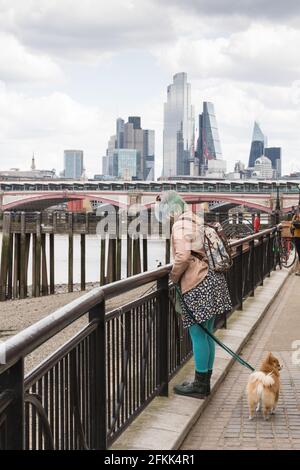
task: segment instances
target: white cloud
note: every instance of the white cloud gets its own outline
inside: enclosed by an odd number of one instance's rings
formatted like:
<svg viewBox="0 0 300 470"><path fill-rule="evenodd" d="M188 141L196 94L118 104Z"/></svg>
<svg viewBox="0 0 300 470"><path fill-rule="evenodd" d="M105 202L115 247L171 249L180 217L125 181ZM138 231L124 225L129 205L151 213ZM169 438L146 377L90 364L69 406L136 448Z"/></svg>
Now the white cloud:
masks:
<svg viewBox="0 0 300 470"><path fill-rule="evenodd" d="M241 16L253 19L259 19L266 18L270 20L282 22L283 20L294 17L300 14L300 5L298 0L288 0L286 3L278 0L210 0L185 0L184 2L181 0L168 0L169 5L178 7L180 9L185 11L190 10L195 14L201 16L205 15L217 17L224 17ZM161 0L152 0L158 2Z"/></svg>
<svg viewBox="0 0 300 470"><path fill-rule="evenodd" d="M191 78L219 78L261 83L278 84L294 80L300 77L300 65L298 47L300 40L300 31L295 29L282 26L274 26L267 24L252 24L247 30L236 32L227 37L208 38L204 37L196 38L191 38L187 36L179 37L176 43L171 47L167 45L153 50L161 64L174 70L186 70Z"/></svg>
<svg viewBox="0 0 300 470"><path fill-rule="evenodd" d="M85 162L90 171L100 172L100 162L101 148L106 145L106 137L110 130L99 108L85 106L75 101L65 94L56 92L40 97L33 97L9 91L2 84L0 91L0 164L2 168L18 167L23 168L29 167L32 151L36 154L38 167L62 169L63 165L63 149L68 148L79 148L85 150Z"/></svg>
<svg viewBox="0 0 300 470"><path fill-rule="evenodd" d="M58 65L50 58L44 54L35 54L25 48L12 34L0 33L0 76L1 80L14 82L17 81L32 81L30 82L45 81L49 82L62 79L63 74Z"/></svg>
<svg viewBox="0 0 300 470"><path fill-rule="evenodd" d="M75 60L94 60L101 59L103 54L110 54L128 48L145 48L151 43L159 43L175 38L175 31L172 31L170 18L162 13L153 0L133 0L129 1L119 0L111 0L107 2L96 0L86 0L82 2L71 0L33 0L21 3L17 0L1 0L0 5L0 27L15 34L23 43L37 50L41 49L56 57L63 57Z"/></svg>

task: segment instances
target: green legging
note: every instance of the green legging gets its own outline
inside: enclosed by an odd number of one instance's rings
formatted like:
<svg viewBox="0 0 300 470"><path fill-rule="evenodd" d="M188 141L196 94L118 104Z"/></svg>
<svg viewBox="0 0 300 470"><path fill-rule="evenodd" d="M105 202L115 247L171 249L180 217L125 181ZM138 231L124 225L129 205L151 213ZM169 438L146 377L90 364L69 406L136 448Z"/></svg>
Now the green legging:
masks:
<svg viewBox="0 0 300 470"><path fill-rule="evenodd" d="M194 356L195 368L197 372L207 372L208 370L212 370L215 356L215 344L214 340L207 335L202 329L199 324L194 324L189 328L189 332L192 340L193 352ZM212 318L202 323L210 332L213 332L213 329L215 317Z"/></svg>

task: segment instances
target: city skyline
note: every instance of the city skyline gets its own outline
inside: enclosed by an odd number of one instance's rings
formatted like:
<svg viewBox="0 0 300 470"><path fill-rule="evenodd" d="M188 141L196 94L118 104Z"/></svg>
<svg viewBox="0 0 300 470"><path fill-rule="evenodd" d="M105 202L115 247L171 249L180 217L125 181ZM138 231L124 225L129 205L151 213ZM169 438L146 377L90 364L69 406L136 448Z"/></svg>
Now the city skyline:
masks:
<svg viewBox="0 0 300 470"><path fill-rule="evenodd" d="M113 0L107 5L91 0L87 6L74 1L71 9L69 0L21 3L15 0L2 2L0 28L2 47L0 73L0 161L2 170L12 167L27 168L27 159L35 151L41 168L47 167L49 162L59 172L62 168L62 157L64 148L82 148L85 153L85 164L88 176L99 173L101 156L105 154L108 136L113 134L116 116L129 114L142 116L145 128L154 129L156 134L157 177L162 171L162 154L163 105L166 88L175 72L186 71L192 86L192 102L195 106L195 117L200 113L203 100L213 102L217 113L223 157L232 169L237 159L247 163L253 121L258 118L275 147L282 146L284 158L283 174L300 169L299 157L300 143L297 126L300 118L300 62L296 45L299 39L300 9L295 3L286 9L267 0L259 9L253 0L251 9L245 9L243 5L234 4L235 15L229 15L218 1L203 1L201 12L194 1L181 5L175 0L157 8L157 0L147 0L124 2Z"/></svg>

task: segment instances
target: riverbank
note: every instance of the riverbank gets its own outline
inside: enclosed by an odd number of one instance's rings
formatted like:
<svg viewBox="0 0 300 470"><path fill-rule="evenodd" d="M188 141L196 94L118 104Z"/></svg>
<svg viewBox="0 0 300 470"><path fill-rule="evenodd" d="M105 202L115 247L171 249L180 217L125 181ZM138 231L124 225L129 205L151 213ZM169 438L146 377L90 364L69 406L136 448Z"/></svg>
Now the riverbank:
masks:
<svg viewBox="0 0 300 470"><path fill-rule="evenodd" d="M38 321L61 307L85 294L86 292L63 293L36 298L30 298L19 300L6 301L0 303L0 340L4 341L15 334ZM25 368L27 372L39 364L45 358L66 342L88 323L87 315L84 316L72 324L43 345L26 358L25 364ZM144 292L148 291L152 287L152 283L123 294L107 301L107 312L116 308L142 296Z"/></svg>

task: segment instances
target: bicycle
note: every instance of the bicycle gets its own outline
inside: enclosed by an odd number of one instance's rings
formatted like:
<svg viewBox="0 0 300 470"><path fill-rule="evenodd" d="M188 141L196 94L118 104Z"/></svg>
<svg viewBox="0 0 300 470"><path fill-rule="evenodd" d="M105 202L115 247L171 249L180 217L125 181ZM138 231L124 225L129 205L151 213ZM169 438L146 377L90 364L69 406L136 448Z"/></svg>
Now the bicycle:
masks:
<svg viewBox="0 0 300 470"><path fill-rule="evenodd" d="M292 237L276 237L275 240L275 249L277 248L280 260L280 265L284 267L285 268L289 268L295 263L297 255L296 250L296 248L293 240Z"/></svg>

